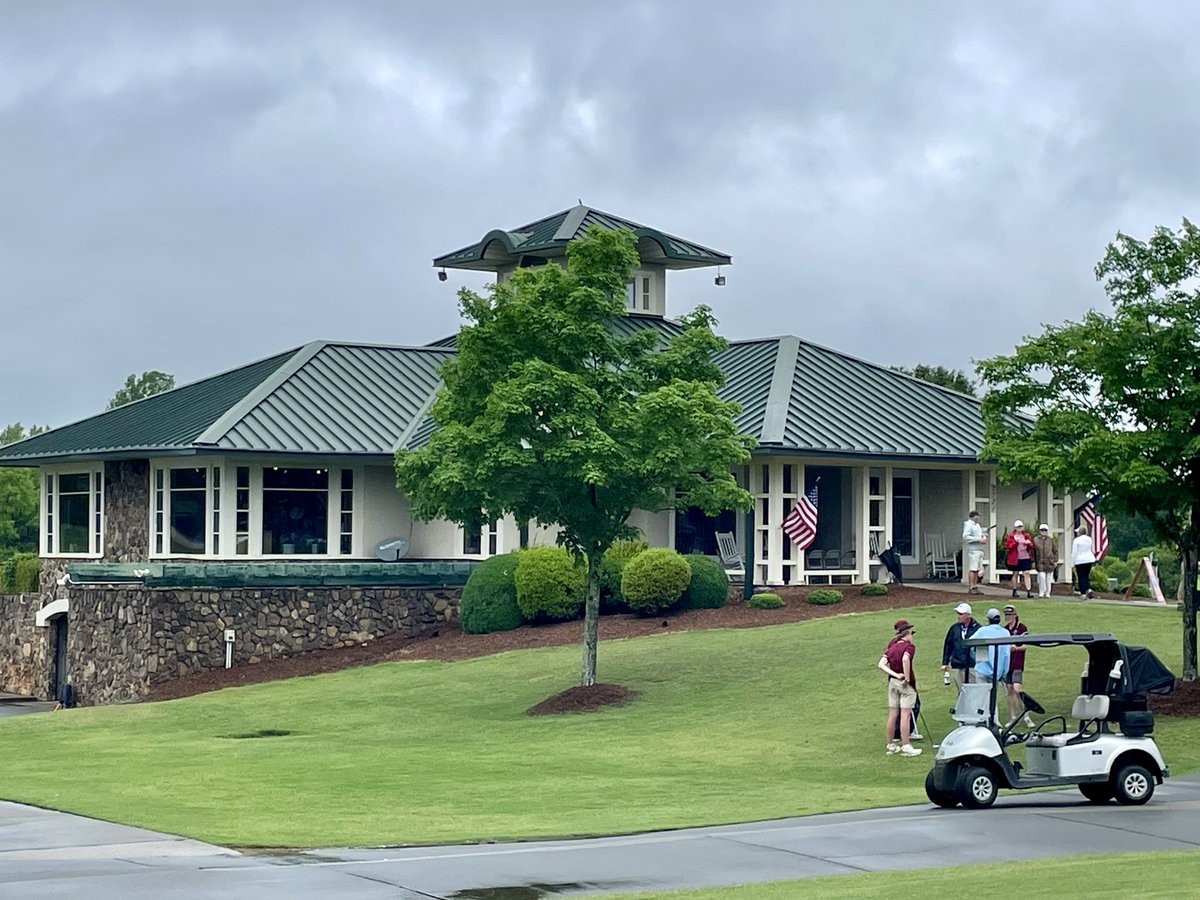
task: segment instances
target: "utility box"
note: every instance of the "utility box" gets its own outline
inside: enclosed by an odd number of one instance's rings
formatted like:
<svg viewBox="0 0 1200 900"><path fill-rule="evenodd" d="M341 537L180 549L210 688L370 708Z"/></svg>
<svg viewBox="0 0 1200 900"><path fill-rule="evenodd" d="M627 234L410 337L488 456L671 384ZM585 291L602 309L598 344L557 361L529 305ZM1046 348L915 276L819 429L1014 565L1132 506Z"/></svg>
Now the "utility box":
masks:
<svg viewBox="0 0 1200 900"><path fill-rule="evenodd" d="M224 632L224 643L231 644L235 642L235 629L225 629Z"/></svg>

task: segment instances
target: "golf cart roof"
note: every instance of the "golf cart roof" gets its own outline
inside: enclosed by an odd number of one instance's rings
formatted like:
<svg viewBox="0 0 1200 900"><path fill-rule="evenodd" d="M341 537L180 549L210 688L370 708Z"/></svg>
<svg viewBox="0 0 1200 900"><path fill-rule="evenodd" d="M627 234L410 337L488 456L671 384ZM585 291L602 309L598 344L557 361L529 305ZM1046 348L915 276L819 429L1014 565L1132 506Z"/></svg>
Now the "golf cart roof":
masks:
<svg viewBox="0 0 1200 900"><path fill-rule="evenodd" d="M1118 644L1118 639L1111 633L1060 633L1056 634L1026 634L979 638L973 637L966 640L966 645L973 647L1020 644L1027 646L1042 646L1047 647L1065 645L1077 645L1086 646L1100 644Z"/></svg>

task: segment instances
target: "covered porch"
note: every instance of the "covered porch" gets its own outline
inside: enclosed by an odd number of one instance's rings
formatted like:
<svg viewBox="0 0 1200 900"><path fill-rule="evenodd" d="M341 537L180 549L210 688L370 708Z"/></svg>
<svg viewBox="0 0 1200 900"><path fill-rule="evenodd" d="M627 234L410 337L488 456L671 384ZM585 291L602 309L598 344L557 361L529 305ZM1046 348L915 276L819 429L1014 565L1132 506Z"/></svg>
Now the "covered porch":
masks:
<svg viewBox="0 0 1200 900"><path fill-rule="evenodd" d="M1018 517L1036 531L1037 523L1046 522L1060 547L1060 561L1070 544L1071 497L1057 494L1048 483L998 484L994 469L983 465L930 462L835 461L829 459L779 456L753 462L738 475L755 498L753 512L743 515L728 512L708 518L697 510L676 510L670 544L681 552L715 553L715 532L733 532L751 578L756 585L815 584L860 584L888 578L877 554L891 546L900 558L906 581L940 577L965 582L962 524L968 511L976 508L989 534L988 581L996 583L1004 572L998 542ZM818 519L814 542L802 552L782 531L782 524L800 497L816 488ZM1060 581L1067 567L1061 562L1057 577Z"/></svg>

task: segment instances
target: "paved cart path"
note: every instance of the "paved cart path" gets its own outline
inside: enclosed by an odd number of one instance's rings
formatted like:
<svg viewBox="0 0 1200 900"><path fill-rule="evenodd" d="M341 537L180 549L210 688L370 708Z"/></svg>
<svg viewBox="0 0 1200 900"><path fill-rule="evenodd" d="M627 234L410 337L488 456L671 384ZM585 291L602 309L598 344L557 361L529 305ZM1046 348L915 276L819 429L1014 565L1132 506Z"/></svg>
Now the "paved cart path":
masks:
<svg viewBox="0 0 1200 900"><path fill-rule="evenodd" d="M191 898L380 898L529 897L733 884L833 874L1107 852L1200 848L1200 775L1168 780L1146 807L1085 804L1075 790L1033 795L1006 793L988 811L941 810L924 805L598 839L391 849L330 849L271 856L245 854L183 838L0 801L0 897L40 898L85 896L92 900L185 896Z"/></svg>

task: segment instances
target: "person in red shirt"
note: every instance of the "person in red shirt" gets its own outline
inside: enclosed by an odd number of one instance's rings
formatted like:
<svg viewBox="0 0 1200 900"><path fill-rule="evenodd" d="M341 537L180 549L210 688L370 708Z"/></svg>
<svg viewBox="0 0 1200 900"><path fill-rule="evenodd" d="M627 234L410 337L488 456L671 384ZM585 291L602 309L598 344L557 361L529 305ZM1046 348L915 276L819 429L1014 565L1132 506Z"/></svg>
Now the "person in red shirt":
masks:
<svg viewBox="0 0 1200 900"><path fill-rule="evenodd" d="M1015 644L1011 646L1009 670L1005 678L1007 700L1011 721L1015 721L1021 711L1020 693L1023 688L1023 673L1026 651L1025 644ZM1029 630L1025 624L1020 621L1014 606L1008 604L1003 610L1005 627L1011 635L1029 634ZM1024 724L1031 729L1037 726L1027 713Z"/></svg>
<svg viewBox="0 0 1200 900"><path fill-rule="evenodd" d="M915 655L915 646L912 641L914 628L908 621L901 619L894 624L895 636L888 644L878 664L878 668L888 675L888 715L885 733L886 753L914 757L920 755L922 751L911 746L910 739L911 713L916 704L917 692L912 660ZM897 726L898 719L901 737L898 743L892 737Z"/></svg>

